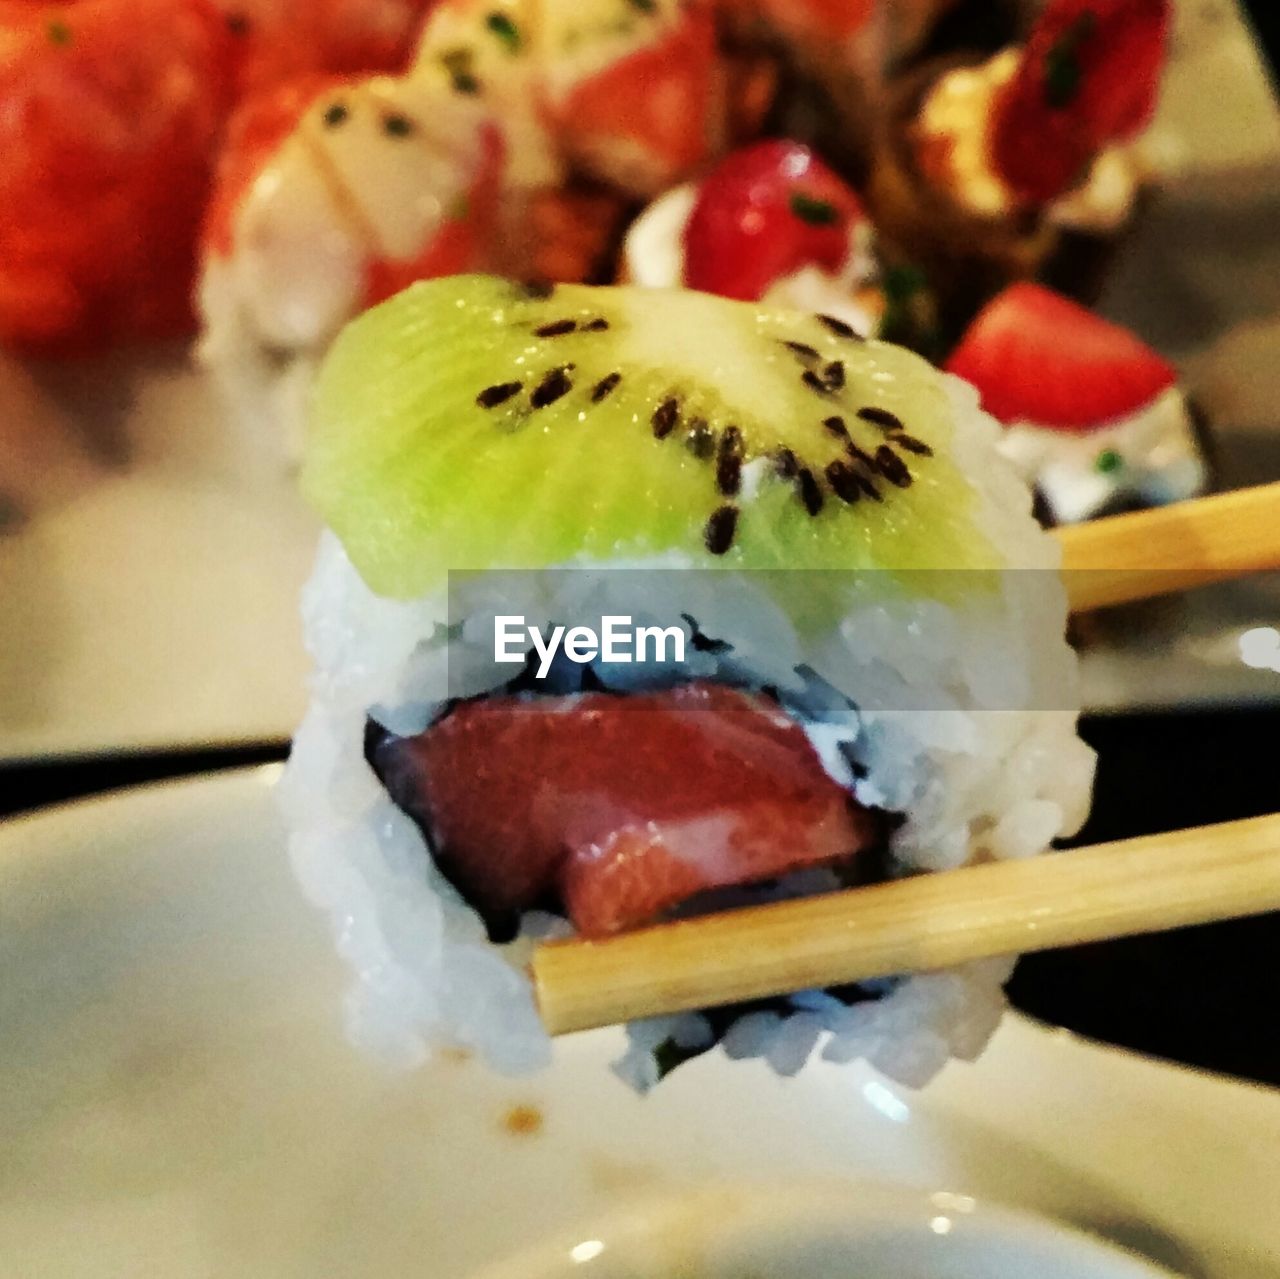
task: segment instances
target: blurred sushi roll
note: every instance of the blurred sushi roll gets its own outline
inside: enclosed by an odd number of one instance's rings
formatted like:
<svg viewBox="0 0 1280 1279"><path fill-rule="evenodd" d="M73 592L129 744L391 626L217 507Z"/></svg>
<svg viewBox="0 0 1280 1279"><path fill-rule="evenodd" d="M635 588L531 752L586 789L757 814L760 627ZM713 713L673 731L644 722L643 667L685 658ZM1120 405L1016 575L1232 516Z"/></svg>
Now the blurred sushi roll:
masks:
<svg viewBox="0 0 1280 1279"><path fill-rule="evenodd" d="M308 896L328 913L354 976L346 1016L357 1042L410 1064L449 1044L475 1051L504 1072L539 1069L552 1055L524 966L535 943L574 931L595 938L669 917L1042 851L1081 823L1088 807L1093 757L1075 734L1078 695L1056 544L1030 517L1030 492L995 450L999 427L978 409L975 391L901 348L860 338L839 316L780 310L686 290L524 286L477 275L417 284L351 322L332 348L318 379L301 481L328 528L303 605L313 693L281 786L294 866ZM951 1058L976 1056L999 1021L1009 963L997 961L632 1025L617 1072L642 1091L684 1061L716 1047L793 1074L817 1050L835 1062L865 1057L894 1078L921 1085ZM632 637L614 648L612 623Z"/></svg>
<svg viewBox="0 0 1280 1279"><path fill-rule="evenodd" d="M1042 12L1025 41L977 61L960 51L911 70L894 82L867 192L872 211L884 237L924 269L942 297L947 318L956 325L1007 282L1046 273L1083 293L1100 279L1102 262L1132 219L1149 172L1140 147L1134 144L1154 111L1164 59L1168 0L1054 0Z"/></svg>
<svg viewBox="0 0 1280 1279"><path fill-rule="evenodd" d="M316 364L343 322L416 279L488 269L526 279L607 280L633 200L689 175L723 144L726 122L725 78L709 10L701 5L606 0L587 6L556 0L509 0L502 4L447 0L433 9L419 37L411 70L399 77L302 77L248 101L232 123L205 232L199 293L203 330L201 355L226 390L241 420L272 423L294 449Z"/></svg>
<svg viewBox="0 0 1280 1279"><path fill-rule="evenodd" d="M426 0L72 0L68 3L0 3L0 342L45 354L80 353L121 343L190 334L197 323L193 297L200 234L229 115L238 103L303 77L400 69L409 57Z"/></svg>
<svg viewBox="0 0 1280 1279"><path fill-rule="evenodd" d="M978 387L983 407L1006 426L998 447L1036 492L1039 510L1047 524L1069 524L1133 509L1163 505L1197 496L1209 487L1210 471L1200 426L1178 383L1176 369L1133 334L1041 285L1013 284L981 311L947 361L947 369Z"/></svg>
<svg viewBox="0 0 1280 1279"><path fill-rule="evenodd" d="M399 77L305 77L250 100L234 118L204 230L199 299L203 325L200 353L242 418L254 426L265 422L295 447L316 365L345 321L414 280L485 268L517 271L521 265L507 256L518 252L534 191L557 186L558 161L537 134L519 131L517 121L497 119L485 99L455 91L443 75L417 73Z"/></svg>

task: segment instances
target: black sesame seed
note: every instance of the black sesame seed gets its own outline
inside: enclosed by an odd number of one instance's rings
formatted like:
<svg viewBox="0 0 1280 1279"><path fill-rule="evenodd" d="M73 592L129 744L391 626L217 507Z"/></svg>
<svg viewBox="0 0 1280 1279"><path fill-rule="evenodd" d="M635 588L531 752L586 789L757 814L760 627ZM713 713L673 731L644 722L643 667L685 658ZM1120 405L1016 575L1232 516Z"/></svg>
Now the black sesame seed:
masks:
<svg viewBox="0 0 1280 1279"><path fill-rule="evenodd" d="M725 496L735 496L740 489L742 459L741 448L741 432L737 426L728 426L721 438L717 456L716 475L717 488Z"/></svg>
<svg viewBox="0 0 1280 1279"><path fill-rule="evenodd" d="M406 116L399 113L385 115L382 121L383 130L389 137L401 138L409 136L413 131L413 122Z"/></svg>
<svg viewBox="0 0 1280 1279"><path fill-rule="evenodd" d="M866 406L857 410L857 416L863 420L873 424L886 430L903 430L903 423L896 415L889 411L875 406Z"/></svg>
<svg viewBox="0 0 1280 1279"><path fill-rule="evenodd" d="M795 454L790 448L782 447L774 455L775 470L780 477L787 479L794 478L798 470L798 464Z"/></svg>
<svg viewBox="0 0 1280 1279"><path fill-rule="evenodd" d="M482 390L476 397L476 404L483 408L492 408L500 405L514 396L522 389L522 383L515 381L492 385Z"/></svg>
<svg viewBox="0 0 1280 1279"><path fill-rule="evenodd" d="M609 329L609 323L606 319L597 317L585 323L581 327L583 332L597 332L604 331Z"/></svg>
<svg viewBox="0 0 1280 1279"><path fill-rule="evenodd" d="M860 336L850 325L836 317L826 314L818 314L815 318L830 331L838 336L860 340Z"/></svg>
<svg viewBox="0 0 1280 1279"><path fill-rule="evenodd" d="M549 370L531 394L530 403L534 409L540 409L549 405L568 393L572 388L572 382L568 376L568 369L573 366Z"/></svg>
<svg viewBox="0 0 1280 1279"><path fill-rule="evenodd" d="M348 119L349 111L346 105L340 102L335 102L326 108L322 116L323 125L330 128L338 127Z"/></svg>
<svg viewBox="0 0 1280 1279"><path fill-rule="evenodd" d="M823 421L823 426L833 436L845 442L849 439L847 427L844 421L839 415L827 417Z"/></svg>
<svg viewBox="0 0 1280 1279"><path fill-rule="evenodd" d="M702 460L709 459L716 448L716 438L715 433L709 426L706 420L702 418L693 418L689 424L688 431L685 442L690 452L696 457Z"/></svg>
<svg viewBox="0 0 1280 1279"><path fill-rule="evenodd" d="M810 516L816 516L822 509L824 502L822 491L812 471L806 467L800 469L797 476L797 486L798 494L806 510Z"/></svg>
<svg viewBox="0 0 1280 1279"><path fill-rule="evenodd" d="M928 444L912 436L902 433L896 432L888 437L892 443L916 455L928 457L933 456L933 450Z"/></svg>
<svg viewBox="0 0 1280 1279"><path fill-rule="evenodd" d="M534 335L541 338L553 337L573 332L577 327L576 321L572 319L563 319L541 325L534 330Z"/></svg>
<svg viewBox="0 0 1280 1279"><path fill-rule="evenodd" d="M617 387L621 380L621 374L615 371L607 375L596 384L591 393L591 403L598 403L602 401Z"/></svg>
<svg viewBox="0 0 1280 1279"><path fill-rule="evenodd" d="M784 345L795 354L804 359L815 360L819 359L819 352L811 346L803 343L792 341L785 341Z"/></svg>
<svg viewBox="0 0 1280 1279"><path fill-rule="evenodd" d="M679 413L679 402L674 398L668 398L659 405L654 411L651 418L651 425L654 437L660 440L666 438L674 428L677 422Z"/></svg>
<svg viewBox="0 0 1280 1279"><path fill-rule="evenodd" d="M912 482L912 477L905 463L888 445L880 445L876 452L875 457L878 470L894 485L901 488L909 487Z"/></svg>
<svg viewBox="0 0 1280 1279"><path fill-rule="evenodd" d="M821 394L825 394L829 389L823 379L817 374L811 370L805 370L801 379L805 386L812 390Z"/></svg>
<svg viewBox="0 0 1280 1279"><path fill-rule="evenodd" d="M729 503L716 509L709 518L704 528L704 542L709 552L714 555L723 555L730 549L735 536L738 517L738 509Z"/></svg>
<svg viewBox="0 0 1280 1279"><path fill-rule="evenodd" d="M833 491L840 499L849 504L856 502L863 495L857 476L851 467L841 460L837 459L828 464L825 470L826 477Z"/></svg>
<svg viewBox="0 0 1280 1279"><path fill-rule="evenodd" d="M837 360L827 364L822 373L823 380L827 388L831 390L837 390L843 387L845 383L845 371L843 363Z"/></svg>
<svg viewBox="0 0 1280 1279"><path fill-rule="evenodd" d="M544 300L551 297L556 289L552 282L541 279L524 281L521 287L523 294L530 299Z"/></svg>

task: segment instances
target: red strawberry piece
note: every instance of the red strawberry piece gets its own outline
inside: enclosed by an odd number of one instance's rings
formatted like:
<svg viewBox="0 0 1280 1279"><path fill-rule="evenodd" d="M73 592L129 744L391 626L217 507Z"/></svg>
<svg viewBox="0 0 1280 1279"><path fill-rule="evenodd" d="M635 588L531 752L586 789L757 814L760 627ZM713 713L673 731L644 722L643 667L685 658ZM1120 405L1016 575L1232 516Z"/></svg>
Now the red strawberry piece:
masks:
<svg viewBox="0 0 1280 1279"><path fill-rule="evenodd" d="M945 364L947 370L971 382L981 393L983 408L1003 422L1028 421L1066 431L1087 431L1140 410L1178 379L1174 368L1132 333L1043 286L1023 282L1009 286L979 313Z"/></svg>
<svg viewBox="0 0 1280 1279"><path fill-rule="evenodd" d="M767 698L710 684L692 684L666 692L631 696L591 693L572 698L499 698L463 704L418 738L388 739L374 749L374 764L393 798L431 833L440 864L466 898L493 923L549 900L561 902L580 933L599 936L647 921L702 890L771 878L800 866L831 862L869 847L879 835L877 820L826 774L803 731Z"/></svg>
<svg viewBox="0 0 1280 1279"><path fill-rule="evenodd" d="M1148 122L1156 104L1169 20L1169 0L1057 0L1046 9L1029 36L1017 73L997 101L991 125L992 154L997 169L1016 194L1031 203L1049 201L1081 180L1094 156L1105 146L1133 135Z"/></svg>
<svg viewBox="0 0 1280 1279"><path fill-rule="evenodd" d="M698 198L684 231L685 283L693 288L743 300L758 300L775 281L810 263L838 272L848 257L851 227L865 215L856 194L804 145L789 141L766 141L738 151L721 162L700 185Z"/></svg>

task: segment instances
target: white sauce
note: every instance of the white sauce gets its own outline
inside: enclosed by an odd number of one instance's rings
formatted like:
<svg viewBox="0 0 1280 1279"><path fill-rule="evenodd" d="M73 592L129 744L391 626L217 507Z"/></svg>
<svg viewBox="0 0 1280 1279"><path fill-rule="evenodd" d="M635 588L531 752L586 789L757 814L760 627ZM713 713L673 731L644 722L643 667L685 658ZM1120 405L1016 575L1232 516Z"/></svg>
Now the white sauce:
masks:
<svg viewBox="0 0 1280 1279"><path fill-rule="evenodd" d="M1204 490L1208 475L1182 393L1176 386L1168 388L1149 405L1134 414L1083 432L1071 432L1023 421L1009 425L998 442L999 449L1029 482L1040 487L1056 521L1065 525L1089 519L1117 497L1136 497L1149 506L1162 505L1189 498Z"/></svg>

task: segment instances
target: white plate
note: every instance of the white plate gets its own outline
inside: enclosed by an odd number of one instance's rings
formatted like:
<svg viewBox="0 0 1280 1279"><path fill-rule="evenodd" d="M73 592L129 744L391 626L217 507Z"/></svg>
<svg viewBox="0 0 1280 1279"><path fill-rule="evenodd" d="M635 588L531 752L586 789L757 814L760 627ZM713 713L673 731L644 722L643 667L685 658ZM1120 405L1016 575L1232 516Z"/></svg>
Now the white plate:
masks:
<svg viewBox="0 0 1280 1279"><path fill-rule="evenodd" d="M0 761L262 740L288 736L301 712L305 671L295 607L316 538L271 430L236 429L181 349L97 361L36 366L0 357ZM1174 168L1110 289L1106 306L1177 361L1216 425L1228 485L1280 476L1280 244L1280 120L1263 67L1232 0L1179 0L1173 51L1156 130ZM1086 701L1101 709L1280 699L1280 673L1252 670L1241 662L1237 636L1253 626L1280 624L1280 579L1201 592L1159 612L1147 632L1098 645L1085 664ZM4 531L4 508L27 517Z"/></svg>
<svg viewBox="0 0 1280 1279"><path fill-rule="evenodd" d="M832 1279L836 1276L872 1276L876 1279L1136 1279L1172 1279L1172 1273L1136 1255L1049 1220L981 1204L969 1197L893 1188L870 1182L794 1182L709 1187L652 1201L641 1198L592 1227L595 1239L568 1230L482 1271L475 1279L743 1279L751 1275L774 1279Z"/></svg>
<svg viewBox="0 0 1280 1279"><path fill-rule="evenodd" d="M591 1224L640 1193L676 1192L709 1180L847 1176L996 1201L1081 1225L1203 1279L1260 1279L1280 1273L1280 1094L1148 1062L1010 1017L979 1064L951 1067L923 1094L907 1093L865 1069L817 1064L785 1083L758 1065L708 1058L681 1068L646 1101L634 1097L606 1069L621 1040L609 1031L562 1041L553 1070L530 1080L499 1079L472 1062L446 1060L413 1074L392 1074L358 1055L341 1037L339 1008L346 975L289 877L269 788L274 768L125 793L0 824L0 1274L46 1278L163 1275L167 1279L382 1275L458 1279L547 1232Z"/></svg>

